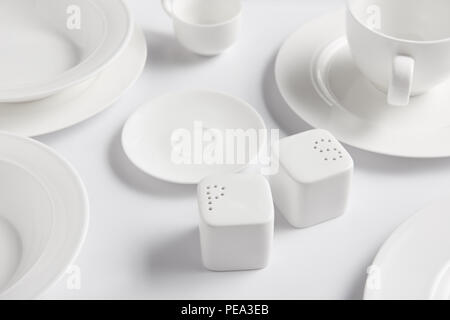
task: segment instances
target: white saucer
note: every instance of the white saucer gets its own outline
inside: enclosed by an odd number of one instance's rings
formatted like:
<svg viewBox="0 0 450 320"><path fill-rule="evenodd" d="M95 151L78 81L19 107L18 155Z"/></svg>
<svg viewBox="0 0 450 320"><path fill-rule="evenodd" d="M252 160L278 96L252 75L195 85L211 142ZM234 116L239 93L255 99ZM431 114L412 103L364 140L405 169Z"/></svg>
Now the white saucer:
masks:
<svg viewBox="0 0 450 320"><path fill-rule="evenodd" d="M49 133L63 129L88 119L112 105L139 77L146 63L147 53L146 41L142 31L135 27L135 31L125 51L118 57L95 79L64 91L51 97L36 101L21 103L0 103L0 130L27 136L36 136Z"/></svg>
<svg viewBox="0 0 450 320"><path fill-rule="evenodd" d="M428 299L450 299L450 234L449 230L450 222L450 198L446 198L419 212L397 229L385 243L377 255L371 269L371 274L367 280L364 299L417 299L421 300Z"/></svg>
<svg viewBox="0 0 450 320"><path fill-rule="evenodd" d="M88 197L84 185L75 170L63 159L47 146L31 139L0 132L0 173L2 177L0 184L0 299L30 299L35 297L58 279L78 254L87 232L89 213Z"/></svg>
<svg viewBox="0 0 450 320"><path fill-rule="evenodd" d="M222 135L226 129L253 129L265 131L265 124L260 115L247 103L234 97L221 93L206 91L190 91L182 93L170 94L153 100L137 110L128 120L124 127L122 135L122 144L125 152L131 161L144 172L162 180L183 184L196 184L209 175L228 172L235 172L245 168L250 161L254 159L261 150L250 150L247 158L248 162L228 164L208 164L202 161L198 162L193 158L194 152L190 155L191 164L184 163L180 164L174 163L172 155L174 138L179 139L172 134L179 129L185 130L192 139L192 150L201 150L194 146L196 138L194 132L199 132L202 136L216 130ZM221 144L222 139L200 143L205 152L208 145ZM259 149L266 141L265 137L257 141ZM203 127L196 131L195 122L201 122ZM214 139L214 133L210 138Z"/></svg>
<svg viewBox="0 0 450 320"><path fill-rule="evenodd" d="M402 107L387 106L385 94L375 88L357 69L352 60L350 51L345 41L345 13L339 12L318 19L302 27L287 40L279 51L276 63L276 80L281 94L291 109L301 118L314 127L329 130L342 142L368 151L395 156L421 158L450 157L450 81L421 96L412 98L410 106Z"/></svg>

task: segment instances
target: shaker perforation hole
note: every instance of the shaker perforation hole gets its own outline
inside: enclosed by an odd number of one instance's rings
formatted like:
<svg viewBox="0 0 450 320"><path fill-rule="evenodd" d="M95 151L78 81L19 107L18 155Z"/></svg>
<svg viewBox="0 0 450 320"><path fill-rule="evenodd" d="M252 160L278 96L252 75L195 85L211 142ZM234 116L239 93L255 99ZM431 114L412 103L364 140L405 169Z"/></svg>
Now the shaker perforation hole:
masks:
<svg viewBox="0 0 450 320"><path fill-rule="evenodd" d="M337 161L341 159L343 159L343 151L339 148L339 144L334 140L332 138L324 137L317 140L313 140L313 142L311 146L312 148L315 152L319 153L322 158L323 161Z"/></svg>

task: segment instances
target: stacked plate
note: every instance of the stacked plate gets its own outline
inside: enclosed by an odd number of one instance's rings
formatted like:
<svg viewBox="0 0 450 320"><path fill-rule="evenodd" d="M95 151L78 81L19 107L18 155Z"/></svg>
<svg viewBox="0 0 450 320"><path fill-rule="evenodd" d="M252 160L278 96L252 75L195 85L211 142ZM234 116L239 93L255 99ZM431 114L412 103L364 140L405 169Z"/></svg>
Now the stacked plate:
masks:
<svg viewBox="0 0 450 320"><path fill-rule="evenodd" d="M34 136L59 130L89 118L109 106L138 78L145 64L147 53L145 39L141 31L137 29L127 8L121 0L1 0L0 6L0 121L0 299L26 299L35 297L56 280L65 271L80 249L87 231L88 217L88 198L83 184L77 173L68 163L49 148L24 136Z"/></svg>
<svg viewBox="0 0 450 320"><path fill-rule="evenodd" d="M89 118L109 106L137 79L144 67L147 53L145 39L141 31L134 27L134 22L127 8L121 0L39 0L1 0L0 5L0 74L0 130L7 131L23 135L34 136L59 130Z"/></svg>

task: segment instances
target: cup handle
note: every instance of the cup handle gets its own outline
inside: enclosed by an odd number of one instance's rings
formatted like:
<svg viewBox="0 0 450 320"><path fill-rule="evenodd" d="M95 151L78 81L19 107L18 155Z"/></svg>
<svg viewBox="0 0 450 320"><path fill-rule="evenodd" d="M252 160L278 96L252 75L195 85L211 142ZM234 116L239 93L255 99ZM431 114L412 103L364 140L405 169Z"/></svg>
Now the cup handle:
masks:
<svg viewBox="0 0 450 320"><path fill-rule="evenodd" d="M395 106L406 106L409 104L414 78L415 60L408 56L395 56L393 63L392 71L388 93L388 104Z"/></svg>
<svg viewBox="0 0 450 320"><path fill-rule="evenodd" d="M173 0L161 0L161 3L164 10L167 14L168 16L172 18L173 16L172 10L173 4Z"/></svg>

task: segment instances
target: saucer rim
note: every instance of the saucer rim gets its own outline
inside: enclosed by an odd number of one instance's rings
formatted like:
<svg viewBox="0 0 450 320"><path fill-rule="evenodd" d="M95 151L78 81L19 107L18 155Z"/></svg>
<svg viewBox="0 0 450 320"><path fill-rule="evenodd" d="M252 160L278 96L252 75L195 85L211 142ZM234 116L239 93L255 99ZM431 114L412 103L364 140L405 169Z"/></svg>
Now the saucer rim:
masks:
<svg viewBox="0 0 450 320"><path fill-rule="evenodd" d="M420 147L413 150L405 148L406 138L395 145L383 146L386 142L381 141L376 143L353 136L347 132L340 126L330 125L329 123L325 125L326 119L320 117L317 112L310 110L328 108L337 109L337 106L330 106L320 95L314 87L314 83L309 72L308 76L308 85L312 88L312 92L306 94L314 101L313 103L296 98L292 98L292 90L286 89L287 83L285 72L286 66L285 55L292 55L293 45L299 47L298 41L300 34L304 34L306 29L313 30L321 27L332 31L328 33L319 34L316 30L317 36L309 35L309 41L313 41L317 44L315 48L308 48L308 45L302 46L303 55L308 55L310 64L307 69L311 69L311 63L323 47L325 47L335 41L339 38L345 36L345 9L339 9L328 13L318 18L311 19L301 26L286 38L279 50L276 57L274 70L275 80L278 90L284 101L292 112L299 118L312 127L326 129L333 133L339 141L345 144L356 148L362 150L384 155L409 159L413 158L420 159L433 159L446 158L450 157L450 147L442 148L443 143L439 145L439 150L420 150ZM436 131L435 137L441 137L443 132L450 135L450 131L444 131L446 129L441 127L433 131L429 130L429 134ZM291 68L295 66L293 62L290 62ZM353 112L345 111L349 114L354 116ZM402 135L395 137L402 140ZM371 124L366 121L362 121L362 123ZM400 132L405 136L406 131ZM306 81L306 77L301 79ZM424 148L427 144L423 143ZM298 59L307 59L304 57Z"/></svg>
<svg viewBox="0 0 450 320"><path fill-rule="evenodd" d="M174 178L173 177L169 178L163 174L158 173L154 171L150 172L149 170L144 168L136 161L136 157L132 155L128 147L129 144L125 136L130 129L131 121L145 109L152 107L171 97L179 97L188 94L201 94L203 93L217 95L224 97L228 99L234 100L251 113L260 125L259 130L267 130L267 127L263 117L252 105L243 99L221 91L204 89L190 89L167 93L150 100L143 104L130 115L123 126L121 134L121 142L122 148L127 157L133 165L145 174L165 182L182 185L195 185L201 182L204 177L200 179ZM239 172L248 168L250 160L246 164L240 165L233 165L237 168L234 170L229 170L229 172ZM260 147L267 143L267 139L263 139L266 141L260 141L259 146Z"/></svg>

